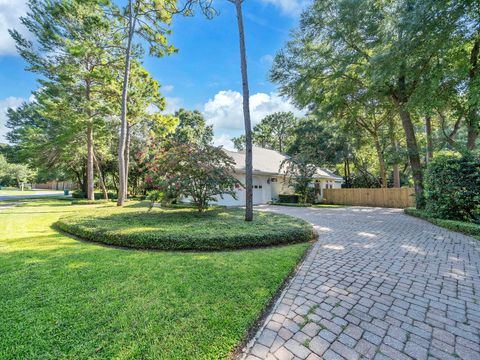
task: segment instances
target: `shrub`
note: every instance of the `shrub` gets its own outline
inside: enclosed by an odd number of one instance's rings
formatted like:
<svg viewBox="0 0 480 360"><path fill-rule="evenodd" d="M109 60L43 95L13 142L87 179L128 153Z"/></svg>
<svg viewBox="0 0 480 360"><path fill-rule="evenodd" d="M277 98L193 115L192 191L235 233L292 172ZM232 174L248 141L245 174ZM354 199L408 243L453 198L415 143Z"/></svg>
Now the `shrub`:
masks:
<svg viewBox="0 0 480 360"><path fill-rule="evenodd" d="M288 206L295 207L309 207L313 205L310 203L288 203L276 202L272 202L269 204L274 205Z"/></svg>
<svg viewBox="0 0 480 360"><path fill-rule="evenodd" d="M311 203L311 204L319 202L317 200L316 191L314 187L308 187L306 191L306 203Z"/></svg>
<svg viewBox="0 0 480 360"><path fill-rule="evenodd" d="M262 212L256 212L254 222L244 222L244 211L240 209L210 209L201 214L194 209L154 209L147 211L134 207L117 208L112 205L95 208L87 213L83 212L62 217L56 224L61 230L87 240L108 244L134 248L169 250L211 250L236 249L305 242L310 241L314 235L313 227L303 220L284 215Z"/></svg>
<svg viewBox="0 0 480 360"><path fill-rule="evenodd" d="M167 199L167 197L164 191L158 190L152 190L147 193L147 199L150 201L149 210L151 210L155 204L155 203L159 203L163 205L164 205Z"/></svg>
<svg viewBox="0 0 480 360"><path fill-rule="evenodd" d="M95 200L102 200L104 199L104 195L103 192L95 192L94 195ZM108 197L110 200L115 199L117 199L117 194L112 192L108 192Z"/></svg>
<svg viewBox="0 0 480 360"><path fill-rule="evenodd" d="M440 155L432 160L429 164L426 172L425 181L426 209L433 217L446 219L467 221L474 222L480 222L480 159L470 156L462 156Z"/></svg>
<svg viewBox="0 0 480 360"><path fill-rule="evenodd" d="M467 235L475 236L476 238L480 239L480 225L474 223L455 220L448 220L444 219L436 218L430 214L426 211L413 208L408 208L403 211L409 215L421 218L441 227L447 228L447 229L463 233Z"/></svg>
<svg viewBox="0 0 480 360"><path fill-rule="evenodd" d="M86 199L87 196L86 193L81 190L76 190L72 192L72 197L76 199ZM100 200L104 199L104 197L103 192L95 192L94 195L94 199L96 200ZM108 198L111 199L117 199L117 194L112 192L108 192Z"/></svg>
<svg viewBox="0 0 480 360"><path fill-rule="evenodd" d="M76 190L72 192L72 197L78 199L82 199L86 198L86 194L82 191L80 190Z"/></svg>
<svg viewBox="0 0 480 360"><path fill-rule="evenodd" d="M279 203L299 203L300 195L296 194L279 194Z"/></svg>

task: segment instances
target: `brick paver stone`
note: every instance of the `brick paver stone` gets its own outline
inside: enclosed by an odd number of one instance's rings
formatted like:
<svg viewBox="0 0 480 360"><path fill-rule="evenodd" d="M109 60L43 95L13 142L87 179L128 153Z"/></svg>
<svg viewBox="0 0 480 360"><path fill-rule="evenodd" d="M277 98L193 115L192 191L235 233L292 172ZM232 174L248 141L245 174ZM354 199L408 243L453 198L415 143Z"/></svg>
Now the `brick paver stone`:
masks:
<svg viewBox="0 0 480 360"><path fill-rule="evenodd" d="M299 217L312 222L320 236L296 274L291 280L256 335L243 351L241 358L292 359L480 359L480 241L436 226L422 220L404 215L401 210L357 207L320 209L261 206L260 210L279 212Z"/></svg>

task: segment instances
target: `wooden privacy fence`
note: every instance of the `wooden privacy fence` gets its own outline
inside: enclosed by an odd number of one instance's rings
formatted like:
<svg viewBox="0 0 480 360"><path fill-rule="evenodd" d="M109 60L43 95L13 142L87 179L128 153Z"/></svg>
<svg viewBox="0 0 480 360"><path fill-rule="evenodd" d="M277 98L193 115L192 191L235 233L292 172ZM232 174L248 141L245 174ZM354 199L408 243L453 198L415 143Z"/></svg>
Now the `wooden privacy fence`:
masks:
<svg viewBox="0 0 480 360"><path fill-rule="evenodd" d="M415 206L415 194L414 189L410 188L353 188L351 189L323 189L323 195L326 203L332 204L345 205L382 207L403 208Z"/></svg>

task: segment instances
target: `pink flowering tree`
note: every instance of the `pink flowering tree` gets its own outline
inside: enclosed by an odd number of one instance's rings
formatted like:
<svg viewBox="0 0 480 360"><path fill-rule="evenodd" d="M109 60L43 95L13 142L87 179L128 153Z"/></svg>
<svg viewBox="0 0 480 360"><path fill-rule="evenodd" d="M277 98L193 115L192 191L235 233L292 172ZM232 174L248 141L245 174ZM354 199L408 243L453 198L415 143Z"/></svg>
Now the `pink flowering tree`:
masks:
<svg viewBox="0 0 480 360"><path fill-rule="evenodd" d="M181 196L191 199L200 213L208 208L208 203L226 195L230 195L236 198L235 188L243 185L233 176L234 170L234 160L225 153L221 147L191 143L170 143L158 148L152 145L146 164L147 173L145 179L147 186L158 191L159 198L167 199Z"/></svg>

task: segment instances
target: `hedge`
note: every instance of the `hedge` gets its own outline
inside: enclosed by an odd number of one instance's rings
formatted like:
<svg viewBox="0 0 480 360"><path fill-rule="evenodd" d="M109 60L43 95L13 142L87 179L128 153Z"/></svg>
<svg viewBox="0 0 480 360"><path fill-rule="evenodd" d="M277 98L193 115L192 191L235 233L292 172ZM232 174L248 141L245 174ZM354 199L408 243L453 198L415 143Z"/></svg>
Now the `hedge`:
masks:
<svg viewBox="0 0 480 360"><path fill-rule="evenodd" d="M90 212L64 216L56 224L58 229L87 240L125 247L148 249L173 250L216 250L249 248L305 242L312 240L315 234L312 226L303 220L285 215L262 212L255 212L253 222L244 222L244 211L240 209L212 209L202 215L191 209L164 209L140 210L136 207L117 208L112 205L99 207Z"/></svg>
<svg viewBox="0 0 480 360"><path fill-rule="evenodd" d="M86 193L80 190L76 190L72 192L72 197L76 199L86 199ZM95 192L94 195L95 200L102 200L104 199L104 195L103 192ZM117 194L112 192L108 192L108 198L111 199L117 199Z"/></svg>
<svg viewBox="0 0 480 360"><path fill-rule="evenodd" d="M274 202L269 203L272 205L286 206L295 207L310 207L313 205L309 203L292 203Z"/></svg>
<svg viewBox="0 0 480 360"><path fill-rule="evenodd" d="M298 203L300 198L300 195L296 194L279 194L279 203Z"/></svg>
<svg viewBox="0 0 480 360"><path fill-rule="evenodd" d="M480 224L480 159L472 155L459 156L442 154L434 158L428 165L425 175L425 189L426 211L436 218L472 222Z"/></svg>
<svg viewBox="0 0 480 360"><path fill-rule="evenodd" d="M426 211L413 208L407 208L403 211L409 215L421 218L432 223L436 225L450 230L459 232L468 235L473 236L478 239L480 239L480 225L474 223L455 220L450 220L437 218L433 216Z"/></svg>

